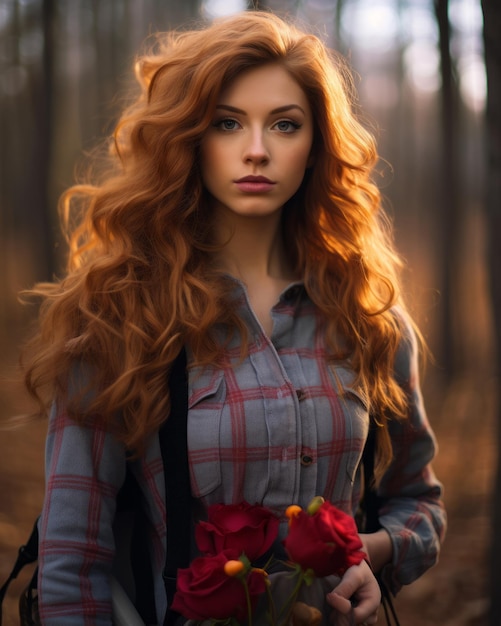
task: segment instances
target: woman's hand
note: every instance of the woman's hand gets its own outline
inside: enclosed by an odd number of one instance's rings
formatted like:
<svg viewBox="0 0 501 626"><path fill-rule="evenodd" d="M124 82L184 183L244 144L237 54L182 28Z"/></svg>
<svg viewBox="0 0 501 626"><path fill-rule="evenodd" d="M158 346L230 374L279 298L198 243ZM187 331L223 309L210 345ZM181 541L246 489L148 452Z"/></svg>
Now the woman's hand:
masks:
<svg viewBox="0 0 501 626"><path fill-rule="evenodd" d="M362 561L359 565L353 566L346 571L339 584L334 590L327 595L327 601L340 615L344 617L343 621L337 620L336 624L346 623L347 626L353 624L376 624L381 598L380 589L378 583L366 561Z"/></svg>

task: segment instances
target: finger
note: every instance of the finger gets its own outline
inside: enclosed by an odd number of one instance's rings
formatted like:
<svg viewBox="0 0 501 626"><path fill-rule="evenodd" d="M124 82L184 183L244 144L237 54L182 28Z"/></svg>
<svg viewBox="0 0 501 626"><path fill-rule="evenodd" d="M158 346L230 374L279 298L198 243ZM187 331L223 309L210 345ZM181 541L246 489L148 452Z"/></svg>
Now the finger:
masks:
<svg viewBox="0 0 501 626"><path fill-rule="evenodd" d="M338 593L337 588L326 595L328 604L342 614L347 615L351 611L352 607L351 601Z"/></svg>
<svg viewBox="0 0 501 626"><path fill-rule="evenodd" d="M352 602L341 596L340 596L334 591L327 595L327 602L340 614L350 618L350 624L361 624L365 623L368 625L376 624L378 617L378 607L374 612L374 604L367 602L354 606ZM340 624L345 622L339 622Z"/></svg>
<svg viewBox="0 0 501 626"><path fill-rule="evenodd" d="M362 600L354 606L353 611L355 618L357 624L361 624L365 621L369 624L375 624L377 621L380 603L377 599L369 598L365 600Z"/></svg>
<svg viewBox="0 0 501 626"><path fill-rule="evenodd" d="M341 580L340 582L331 593L335 594L344 598L349 602L349 599L353 597L359 589L363 581L361 579L359 575L354 575L354 572L348 572Z"/></svg>

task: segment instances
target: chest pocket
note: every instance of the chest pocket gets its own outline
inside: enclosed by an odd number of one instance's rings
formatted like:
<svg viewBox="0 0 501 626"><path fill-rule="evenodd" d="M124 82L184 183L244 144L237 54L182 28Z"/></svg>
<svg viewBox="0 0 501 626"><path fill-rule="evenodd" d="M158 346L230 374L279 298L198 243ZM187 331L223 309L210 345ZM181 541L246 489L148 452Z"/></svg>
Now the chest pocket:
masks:
<svg viewBox="0 0 501 626"><path fill-rule="evenodd" d="M222 484L220 446L222 412L226 396L226 388L224 380L224 374L222 370L217 370L208 374L200 374L195 371L190 372L188 407L188 452L190 464L192 491L194 497L203 497L217 489Z"/></svg>

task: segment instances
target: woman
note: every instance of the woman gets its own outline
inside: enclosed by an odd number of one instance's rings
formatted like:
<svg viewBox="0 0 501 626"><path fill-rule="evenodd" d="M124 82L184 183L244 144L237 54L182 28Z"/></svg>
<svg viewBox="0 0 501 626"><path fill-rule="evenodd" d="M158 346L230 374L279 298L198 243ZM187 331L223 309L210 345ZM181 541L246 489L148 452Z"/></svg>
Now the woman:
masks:
<svg viewBox="0 0 501 626"><path fill-rule="evenodd" d="M141 489L150 528L157 618L161 624L167 605L161 574L165 556L165 498L158 429L170 414L166 375L183 346L188 356L188 450L192 494L204 508L214 503L258 502L281 514L290 503L305 505L317 494L354 515L361 496L360 461L372 416L377 429L376 475L383 504L380 513L381 530L361 536L373 569L381 572L394 593L435 563L445 522L439 486L430 467L435 445L422 405L417 374L415 332L401 301L398 276L399 262L371 175L377 158L374 140L353 116L349 74L314 36L297 31L272 15L255 12L228 18L199 31L159 37L157 50L137 61L141 95L123 114L113 135L108 168L94 184L73 186L62 198L66 227L78 222L69 236L70 250L67 275L57 283L40 285L32 292L43 297L39 331L32 343L26 374L27 385L45 407L52 403L47 448L47 488L41 524L39 600L43 624L110 624L110 574L114 555L113 526L117 495L129 465ZM348 570L337 589L327 595L327 605L357 623L376 623L379 591L366 561Z"/></svg>

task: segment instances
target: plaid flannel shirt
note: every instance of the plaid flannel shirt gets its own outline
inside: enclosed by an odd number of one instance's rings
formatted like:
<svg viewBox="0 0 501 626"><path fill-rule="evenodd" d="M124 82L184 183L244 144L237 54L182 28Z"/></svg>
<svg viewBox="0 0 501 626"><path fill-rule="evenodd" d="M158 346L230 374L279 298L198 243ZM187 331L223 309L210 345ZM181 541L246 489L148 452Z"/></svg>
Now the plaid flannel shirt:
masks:
<svg viewBox="0 0 501 626"><path fill-rule="evenodd" d="M355 374L347 362L327 363L323 320L299 283L286 289L273 309L273 334L268 338L251 310L244 286L236 281L235 290L239 311L249 330L249 355L241 361L238 336L231 339L222 368L191 368L189 378L188 445L193 494L205 505L218 502L259 502L282 515L289 504L296 503L305 506L314 495L321 495L344 510L354 514L359 503L361 478L360 461L369 426L369 400L354 386ZM111 625L110 576L115 549L112 529L117 493L125 477L126 450L107 432L74 424L62 410L52 410L47 441L47 488L40 528L40 555L39 598L42 623L52 626ZM402 342L395 364L395 375L409 396L409 420L389 423L394 459L379 488L383 503L379 520L392 539L395 554L383 573L393 592L416 579L436 561L445 524L440 485L429 466L435 452L435 440L425 414L418 382L415 339L409 326L408 339ZM166 603L161 574L165 556L165 504L163 474L158 436L152 437L143 458L130 463L144 495L146 512L151 522L150 551L154 572L157 615L164 615Z"/></svg>

